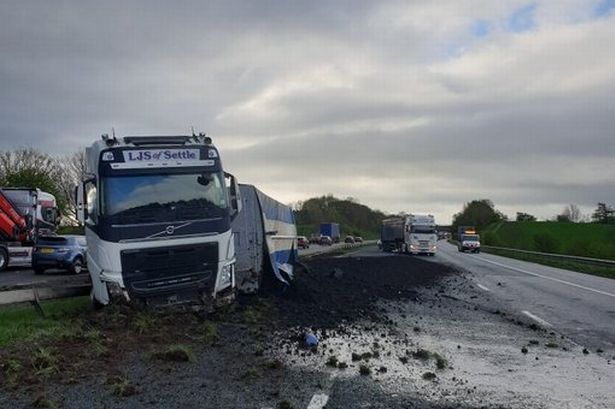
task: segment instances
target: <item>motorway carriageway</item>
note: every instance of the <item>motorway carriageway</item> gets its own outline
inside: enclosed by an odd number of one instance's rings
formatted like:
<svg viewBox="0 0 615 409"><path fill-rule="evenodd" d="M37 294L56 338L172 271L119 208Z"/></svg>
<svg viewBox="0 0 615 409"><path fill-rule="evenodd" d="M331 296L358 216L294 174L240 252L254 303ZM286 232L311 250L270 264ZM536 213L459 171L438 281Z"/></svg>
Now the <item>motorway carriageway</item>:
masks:
<svg viewBox="0 0 615 409"><path fill-rule="evenodd" d="M546 266L490 254L475 254L458 252L457 247L441 240L438 244L438 252L435 257L427 259L452 265L471 273L469 278L475 283L477 287L508 307L525 315L547 330L551 329L569 337L576 342L591 349L615 350L615 280Z"/></svg>

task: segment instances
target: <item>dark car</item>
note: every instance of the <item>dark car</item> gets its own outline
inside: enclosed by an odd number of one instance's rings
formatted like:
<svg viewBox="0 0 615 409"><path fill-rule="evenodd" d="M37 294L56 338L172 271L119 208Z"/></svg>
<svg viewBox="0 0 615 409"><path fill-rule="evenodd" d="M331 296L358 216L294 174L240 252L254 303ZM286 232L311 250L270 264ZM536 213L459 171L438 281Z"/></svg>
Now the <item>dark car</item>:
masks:
<svg viewBox="0 0 615 409"><path fill-rule="evenodd" d="M311 237L310 235L309 243L312 244L319 244L320 242L320 236L316 235L312 235Z"/></svg>
<svg viewBox="0 0 615 409"><path fill-rule="evenodd" d="M297 244L298 248L303 249L309 248L309 244L310 244L308 240L305 236L299 236L297 240Z"/></svg>
<svg viewBox="0 0 615 409"><path fill-rule="evenodd" d="M32 258L32 264L35 274L41 274L47 269L64 269L74 274L79 274L84 270L86 263L86 240L84 236L44 236L39 238L36 245L33 249Z"/></svg>
<svg viewBox="0 0 615 409"><path fill-rule="evenodd" d="M346 236L344 242L347 243L354 244L355 242L355 238L352 236Z"/></svg>

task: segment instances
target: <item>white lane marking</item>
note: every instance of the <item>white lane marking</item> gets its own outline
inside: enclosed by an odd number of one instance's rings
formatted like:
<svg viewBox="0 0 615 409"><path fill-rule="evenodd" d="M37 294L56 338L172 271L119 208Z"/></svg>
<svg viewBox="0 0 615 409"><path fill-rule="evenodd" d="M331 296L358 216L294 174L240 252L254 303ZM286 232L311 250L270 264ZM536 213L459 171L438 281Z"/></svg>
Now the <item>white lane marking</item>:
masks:
<svg viewBox="0 0 615 409"><path fill-rule="evenodd" d="M551 327L552 327L552 324L533 314L528 311L524 310L521 312L533 320L539 323L544 326Z"/></svg>
<svg viewBox="0 0 615 409"><path fill-rule="evenodd" d="M593 292L615 298L615 294L599 290L581 285L577 284L567 281L555 278L532 272L518 268L510 266L496 262L474 255L469 255L482 261L496 265L512 270L526 274L545 279L550 280L578 288Z"/></svg>
<svg viewBox="0 0 615 409"><path fill-rule="evenodd" d="M478 283L476 285L480 288L485 291L488 291L489 293L490 289Z"/></svg>
<svg viewBox="0 0 615 409"><path fill-rule="evenodd" d="M307 409L322 409L327 403L329 398L328 395L324 394L314 394L309 404Z"/></svg>

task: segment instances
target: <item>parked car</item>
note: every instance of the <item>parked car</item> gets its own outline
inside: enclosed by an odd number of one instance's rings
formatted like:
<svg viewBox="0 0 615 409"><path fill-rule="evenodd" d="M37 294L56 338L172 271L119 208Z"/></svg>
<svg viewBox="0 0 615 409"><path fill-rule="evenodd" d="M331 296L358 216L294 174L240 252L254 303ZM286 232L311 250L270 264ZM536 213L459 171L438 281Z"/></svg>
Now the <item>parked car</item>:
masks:
<svg viewBox="0 0 615 409"><path fill-rule="evenodd" d="M358 236L356 236L354 237L355 243L363 243L363 241L362 237Z"/></svg>
<svg viewBox="0 0 615 409"><path fill-rule="evenodd" d="M309 248L310 244L308 240L305 236L298 236L297 243L298 248L303 249Z"/></svg>
<svg viewBox="0 0 615 409"><path fill-rule="evenodd" d="M55 268L64 269L74 274L79 274L86 268L86 252L87 248L85 236L41 236L38 240L32 254L32 264L35 274L41 274L47 269L53 269Z"/></svg>
<svg viewBox="0 0 615 409"><path fill-rule="evenodd" d="M333 244L333 241L331 237L329 236L322 236L321 235L319 244L322 245L329 245L329 246Z"/></svg>
<svg viewBox="0 0 615 409"><path fill-rule="evenodd" d="M355 242L355 238L352 236L346 236L344 240L345 244L346 243L354 244Z"/></svg>

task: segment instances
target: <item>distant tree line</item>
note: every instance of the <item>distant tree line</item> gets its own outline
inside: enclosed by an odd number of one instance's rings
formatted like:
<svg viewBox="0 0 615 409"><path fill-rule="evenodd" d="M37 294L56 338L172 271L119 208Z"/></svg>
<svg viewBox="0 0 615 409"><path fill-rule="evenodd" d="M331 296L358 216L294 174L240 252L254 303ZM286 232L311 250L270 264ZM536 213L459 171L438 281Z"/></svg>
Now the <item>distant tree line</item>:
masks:
<svg viewBox="0 0 615 409"><path fill-rule="evenodd" d="M381 220L387 217L384 213L377 210L373 210L367 206L359 203L357 199L351 197L344 199L337 198L330 194L323 196L309 199L309 200L297 202L294 206L296 223L301 234L309 235L317 233L320 223L331 222L339 223L343 235L360 235L365 237L374 238L379 236Z"/></svg>
<svg viewBox="0 0 615 409"><path fill-rule="evenodd" d="M603 224L615 224L615 209L611 206L610 206L603 202L599 202L596 209L592 215L592 221L596 223Z"/></svg>
<svg viewBox="0 0 615 409"><path fill-rule="evenodd" d="M488 199L479 199L466 203L461 211L453 216L452 227L452 232L455 236L459 226L472 226L480 230L489 225L498 222L507 220L507 216L498 210L496 210L492 201Z"/></svg>

